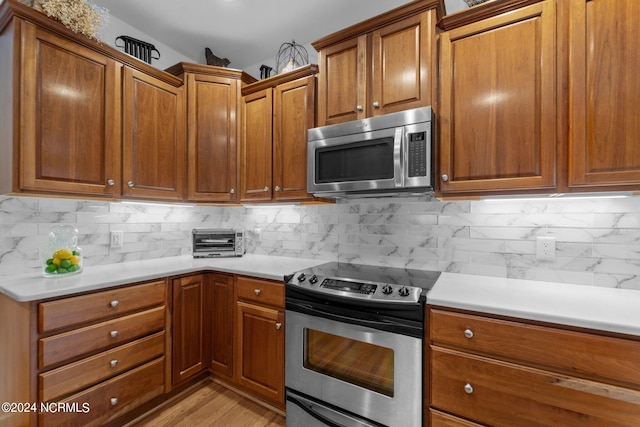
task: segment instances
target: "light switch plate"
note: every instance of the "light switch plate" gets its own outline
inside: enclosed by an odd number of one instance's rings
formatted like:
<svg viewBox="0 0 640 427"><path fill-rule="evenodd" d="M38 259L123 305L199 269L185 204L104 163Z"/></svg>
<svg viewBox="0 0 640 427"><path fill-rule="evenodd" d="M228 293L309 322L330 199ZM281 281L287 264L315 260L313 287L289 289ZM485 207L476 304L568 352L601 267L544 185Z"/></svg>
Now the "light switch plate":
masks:
<svg viewBox="0 0 640 427"><path fill-rule="evenodd" d="M110 231L110 248L115 249L122 248L123 246L123 231L121 230Z"/></svg>

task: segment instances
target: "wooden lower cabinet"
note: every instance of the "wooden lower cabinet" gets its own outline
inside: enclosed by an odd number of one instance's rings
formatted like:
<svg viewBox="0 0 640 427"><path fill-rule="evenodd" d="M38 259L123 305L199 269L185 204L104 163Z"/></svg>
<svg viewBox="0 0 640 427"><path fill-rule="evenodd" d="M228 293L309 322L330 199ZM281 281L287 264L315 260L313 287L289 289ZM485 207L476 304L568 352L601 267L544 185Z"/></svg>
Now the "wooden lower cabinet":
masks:
<svg viewBox="0 0 640 427"><path fill-rule="evenodd" d="M207 276L203 274L172 279L172 297L173 301L172 312L172 384L174 385L186 380L205 370L204 341L205 289L207 284Z"/></svg>
<svg viewBox="0 0 640 427"><path fill-rule="evenodd" d="M238 384L281 409L285 407L284 388L284 284L241 276L237 278L236 289L237 304L236 309L236 328L235 332L236 340L236 380Z"/></svg>
<svg viewBox="0 0 640 427"><path fill-rule="evenodd" d="M471 313L459 312L430 308L429 313L429 339L425 341L425 351L429 356L429 372L424 381L429 385L429 415L433 426L551 426L636 426L640 417L640 368L635 360L640 349L638 338L613 337L597 331L573 330L553 325L540 325L519 319L497 319Z"/></svg>
<svg viewBox="0 0 640 427"><path fill-rule="evenodd" d="M207 302L210 306L207 310L207 326L210 330L207 334L207 344L208 366L212 373L229 379L233 377L233 346L234 337L233 333L235 301L234 292L234 276L214 273L209 275L209 284L205 293Z"/></svg>

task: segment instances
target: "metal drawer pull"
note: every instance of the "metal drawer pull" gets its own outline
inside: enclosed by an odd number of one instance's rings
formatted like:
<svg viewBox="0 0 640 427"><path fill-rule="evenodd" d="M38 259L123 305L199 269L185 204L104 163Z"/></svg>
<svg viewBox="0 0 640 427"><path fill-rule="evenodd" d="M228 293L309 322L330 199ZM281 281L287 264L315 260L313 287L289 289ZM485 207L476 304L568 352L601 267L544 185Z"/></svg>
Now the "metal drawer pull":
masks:
<svg viewBox="0 0 640 427"><path fill-rule="evenodd" d="M134 187L134 182L132 181L128 181L128 184L127 182L128 187L132 187L130 188Z"/></svg>
<svg viewBox="0 0 640 427"><path fill-rule="evenodd" d="M363 108L362 105L357 105L356 108L356 110L361 112L362 110L363 112Z"/></svg>
<svg viewBox="0 0 640 427"><path fill-rule="evenodd" d="M116 338L118 335L118 331L116 330L114 330L110 332L110 335L112 338Z"/></svg>
<svg viewBox="0 0 640 427"><path fill-rule="evenodd" d="M275 189L276 192L280 191L280 187L278 186L276 186Z"/></svg>
<svg viewBox="0 0 640 427"><path fill-rule="evenodd" d="M118 398L114 397L113 396L110 400L111 405L114 406L118 404Z"/></svg>
<svg viewBox="0 0 640 427"><path fill-rule="evenodd" d="M375 101L377 102L373 102L373 107L375 108L379 108L380 106L379 102Z"/></svg>
<svg viewBox="0 0 640 427"><path fill-rule="evenodd" d="M110 302L110 306L114 308L118 306L119 305L119 301L117 300L113 300Z"/></svg>
<svg viewBox="0 0 640 427"><path fill-rule="evenodd" d="M442 181L447 182L449 180L449 176L447 174L443 174L441 177Z"/></svg>
<svg viewBox="0 0 640 427"><path fill-rule="evenodd" d="M281 329L282 325L282 323L278 322L276 324L275 322L276 329L279 329L277 330Z"/></svg>
<svg viewBox="0 0 640 427"><path fill-rule="evenodd" d="M120 362L116 359L110 361L110 366L115 368L118 364Z"/></svg>
<svg viewBox="0 0 640 427"><path fill-rule="evenodd" d="M264 189L265 192L268 192L269 191L269 187L267 186L265 186Z"/></svg>
<svg viewBox="0 0 640 427"><path fill-rule="evenodd" d="M255 289L254 292L256 296L259 296L261 293L261 289Z"/></svg>
<svg viewBox="0 0 640 427"><path fill-rule="evenodd" d="M230 189L230 194L234 194L235 193L235 189L233 188Z"/></svg>
<svg viewBox="0 0 640 427"><path fill-rule="evenodd" d="M469 339L473 338L474 334L472 330L468 329L467 328L464 332L465 337Z"/></svg>
<svg viewBox="0 0 640 427"><path fill-rule="evenodd" d="M115 181L113 179L109 179L108 178L107 183L109 186L113 186L115 185Z"/></svg>
<svg viewBox="0 0 640 427"><path fill-rule="evenodd" d="M474 390L472 386L468 383L464 385L464 391L468 394L472 394Z"/></svg>

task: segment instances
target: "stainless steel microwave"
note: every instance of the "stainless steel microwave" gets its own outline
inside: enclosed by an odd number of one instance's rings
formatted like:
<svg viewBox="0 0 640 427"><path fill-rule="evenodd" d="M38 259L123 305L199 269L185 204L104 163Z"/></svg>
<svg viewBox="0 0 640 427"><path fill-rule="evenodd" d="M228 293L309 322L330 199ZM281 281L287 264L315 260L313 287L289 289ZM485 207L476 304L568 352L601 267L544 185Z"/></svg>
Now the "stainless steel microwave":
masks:
<svg viewBox="0 0 640 427"><path fill-rule="evenodd" d="M320 197L330 198L378 196L411 193L424 193L433 191L432 133L432 107L423 107L361 120L310 129L308 131L308 192Z"/></svg>

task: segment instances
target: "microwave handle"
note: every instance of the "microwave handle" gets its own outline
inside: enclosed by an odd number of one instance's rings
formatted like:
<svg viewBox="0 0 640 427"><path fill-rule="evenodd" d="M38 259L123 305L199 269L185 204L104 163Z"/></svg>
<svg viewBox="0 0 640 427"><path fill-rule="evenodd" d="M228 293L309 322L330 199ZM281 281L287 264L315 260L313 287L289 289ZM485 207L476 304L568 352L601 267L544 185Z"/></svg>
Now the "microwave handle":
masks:
<svg viewBox="0 0 640 427"><path fill-rule="evenodd" d="M394 133L394 184L396 188L402 188L404 185L404 177L405 149L403 140L404 128L402 127L396 127Z"/></svg>

